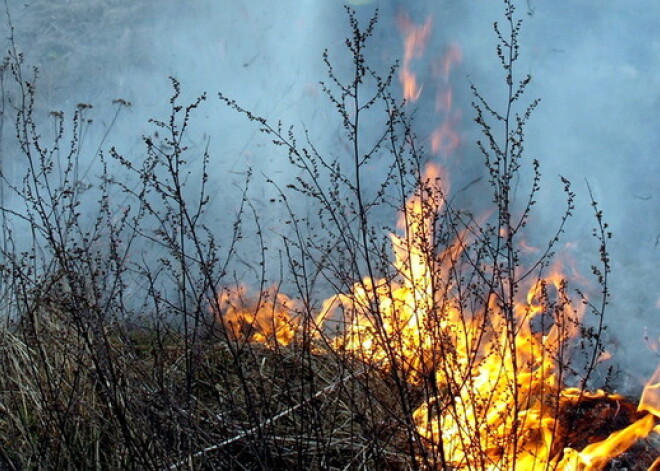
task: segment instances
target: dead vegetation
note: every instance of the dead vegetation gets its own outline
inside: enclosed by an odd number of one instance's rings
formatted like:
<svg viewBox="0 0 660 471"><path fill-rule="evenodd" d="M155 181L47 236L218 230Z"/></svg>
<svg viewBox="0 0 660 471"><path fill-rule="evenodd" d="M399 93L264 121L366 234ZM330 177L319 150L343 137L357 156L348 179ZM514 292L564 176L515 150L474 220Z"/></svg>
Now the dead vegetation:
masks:
<svg viewBox="0 0 660 471"><path fill-rule="evenodd" d="M531 263L516 245L532 209L541 176L535 161L527 201L514 201L510 191L520 165L524 165L524 126L535 106L534 101L517 115L510 109L520 98L529 80L516 84L512 74L518 52L517 24L511 2L505 2L507 33L498 33L510 107L501 115L475 90L475 111L484 135L483 152L496 206L489 222L452 207L439 178L424 172L426 160L405 107L391 92L395 68L381 76L366 63L364 53L378 18L363 28L349 9L353 37L346 40L354 69L343 79L325 54L329 80L324 89L338 112L351 153L349 163L325 156L307 134L300 140L294 131L250 113L223 95L221 101L245 115L283 148L301 177L279 192L279 201L289 213L290 232L283 236L280 262L293 303L281 302L281 285L272 286L265 277L268 251L247 184L237 211L224 229L232 235L222 248L205 222L209 204L208 152L193 156L184 139L206 97L182 104L179 83L173 78L169 117L153 120L154 133L145 137L143 154L132 160L113 148L99 151L100 175L93 183L79 177L89 107L80 104L69 119L62 113L51 114L53 133L43 133L34 106L37 88L14 44L3 70L3 83L19 98L3 104L16 115L13 122L26 172L18 181L3 173L2 304L7 317L0 331L0 461L6 469L326 469L492 469L494 459L502 469L513 469L517 458L528 451L527 430L516 414L532 403L555 408L562 398L556 383L536 385L529 394L519 373L542 375L547 361L557 362L558 383L575 385L580 395L573 413L578 422L590 421L595 408L611 409L612 404L581 402L602 349L602 319L608 296L607 227L595 203L599 268L594 268L601 301L591 301L562 282L546 281L558 240L573 208L573 193L565 181L567 205L547 246ZM257 239L255 295L245 289L232 265L249 233ZM487 393L464 389L478 380L473 374L490 354L505 365ZM453 420L479 432L462 438L460 454L445 444L450 434L433 433L435 425ZM551 447L558 454L584 432L565 419ZM538 348L539 359L515 358L522 325L529 327L529 349ZM384 116L382 135L363 138L360 121L376 114ZM68 6L40 3L46 17L88 8L82 0ZM399 229L384 226L372 216L384 208L404 217ZM297 215L291 200L303 196L317 203L315 215ZM510 401L496 426L482 419L502 397ZM403 313L408 309L427 314L412 335L403 328L411 322ZM518 300L530 284L535 290L520 322ZM278 338L278 310L290 311L286 336ZM376 168L387 169L379 185L366 184L365 174ZM554 349L535 342L558 325ZM574 300L592 310L586 323L575 317ZM544 314L530 327L531 307L541 307ZM324 305L319 294L329 288L337 295ZM539 469L553 469L557 464L538 457ZM576 349L567 331L577 330L581 349ZM477 405L471 414L461 408L460 399ZM503 137L494 130L498 121L507 124ZM492 441L489 448L473 437L478 434ZM118 168L131 178L117 178L110 169ZM117 101L117 116L129 104ZM95 204L92 218L81 212Z"/></svg>

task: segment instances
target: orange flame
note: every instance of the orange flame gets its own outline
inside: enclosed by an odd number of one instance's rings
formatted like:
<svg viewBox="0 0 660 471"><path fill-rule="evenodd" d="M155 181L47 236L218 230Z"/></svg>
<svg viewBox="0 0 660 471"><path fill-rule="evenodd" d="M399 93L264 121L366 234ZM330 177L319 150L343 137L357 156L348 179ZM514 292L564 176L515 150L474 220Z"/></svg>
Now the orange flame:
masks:
<svg viewBox="0 0 660 471"><path fill-rule="evenodd" d="M418 433L429 443L440 444L447 465L456 470L479 468L479 464L490 463L489 470L517 469L555 469L569 471L597 471L653 430L656 420L649 414L602 441L588 445L582 451L557 448L558 413L561 404L577 404L583 398L624 399L600 390L594 393L574 388L561 390L557 366L568 359L567 342L578 333L583 306L573 306L568 298L565 280L558 265L551 273L531 284L525 298L513 305L513 322L495 294L491 295L487 309L482 313L465 313L459 302L445 297L452 290L450 273L467 244L467 233L459 234L455 242L439 256L434 255L432 239L434 217L444 204L444 179L440 167L429 166L420 189L408 201L397 223L403 235L391 234L398 280L363 280L355 285L349 294L338 295L326 302L321 319L340 309L349 323L344 336L336 340L335 348L354 353L365 362L405 371L411 384L420 384L431 376L440 390L453 390L453 395L445 398L436 396L421 404L413 413ZM657 414L660 386L660 367L643 393L640 409Z"/></svg>
<svg viewBox="0 0 660 471"><path fill-rule="evenodd" d="M413 102L417 100L421 93L421 87L417 82L417 77L412 68L412 64L414 60L423 56L431 31L431 18L427 18L423 25L415 25L407 15L401 14L398 18L398 25L404 36L404 45L403 62L399 76L403 89L403 96L406 101Z"/></svg>
<svg viewBox="0 0 660 471"><path fill-rule="evenodd" d="M654 423L654 417L651 415L647 415L626 428L620 431L612 433L607 439L601 442L591 444L584 448L581 452L571 449L564 450L564 457L560 464L560 469L567 471L598 471L603 469L611 459L618 456L630 448L636 441L649 435L653 429Z"/></svg>
<svg viewBox="0 0 660 471"><path fill-rule="evenodd" d="M294 339L298 326L298 322L290 316L295 304L290 298L272 288L261 293L256 299L248 294L245 286L241 285L236 288L225 290L218 295L217 308L220 312L218 317L227 331L234 339L265 344L269 346L282 345L288 345Z"/></svg>
<svg viewBox="0 0 660 471"><path fill-rule="evenodd" d="M653 414L660 416L660 367L644 389L638 410L651 412L602 441L589 444L582 451L572 448L558 449L555 433L559 429L558 414L563 404L577 404L583 397L619 400L624 398L599 391L592 393L573 388L562 390L557 366L567 360L566 341L577 333L583 307L571 305L560 269L556 265L548 275L531 283L525 296L513 304L512 312L508 312L497 293L491 293L483 312L468 312L451 294L454 290L452 273L468 243L468 231L458 234L454 242L440 254L435 254L433 238L435 219L445 203L446 179L440 167L429 165L417 190L407 202L397 224L403 235L391 234L396 279L363 279L346 294L339 294L325 301L317 323L338 315L347 321L345 332L335 339L334 349L354 354L365 362L405 372L410 383L419 385L432 380L436 389L449 391L422 402L412 415L418 433L427 443L440 445L447 465L456 470L469 470L487 462L487 470L526 469L554 469L566 471L600 471L611 460L654 431L660 432ZM259 300L248 299L244 286L221 293L218 298L222 322L236 338L274 345L287 345L294 338L298 324L289 316L294 302L274 290L262 294Z"/></svg>
<svg viewBox="0 0 660 471"><path fill-rule="evenodd" d="M660 469L660 457L658 457L653 463L649 469L648 471L659 471ZM660 430L659 430L655 433L660 433Z"/></svg>

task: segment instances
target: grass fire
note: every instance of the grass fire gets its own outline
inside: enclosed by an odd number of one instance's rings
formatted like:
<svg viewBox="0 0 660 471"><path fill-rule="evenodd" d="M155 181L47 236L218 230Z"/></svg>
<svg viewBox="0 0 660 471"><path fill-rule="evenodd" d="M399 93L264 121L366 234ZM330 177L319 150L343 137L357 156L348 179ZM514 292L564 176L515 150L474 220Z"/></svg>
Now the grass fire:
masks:
<svg viewBox="0 0 660 471"><path fill-rule="evenodd" d="M1 69L2 117L11 112L20 164L10 170L0 164L2 239L0 243L0 298L8 317L0 329L0 470L46 469L251 470L305 469L323 470L564 471L660 470L660 365L637 397L619 394L607 328L611 291L610 228L589 184L593 256L565 237L578 205L578 192L565 177L551 183L541 178L542 162L526 155L526 132L540 101L528 98L531 76L519 74L523 24L513 0L503 0L504 15L494 26L495 50L502 84L496 99L471 82L469 87L481 168L479 177L465 181L456 177L468 128L455 96L456 68L469 59L455 40L436 55L427 45L436 25L431 15L418 22L402 8L394 22L402 61L383 67L370 50L380 24L379 10L365 22L354 9L374 2L362 0L345 9L349 28L343 51L327 50L321 55L327 78L318 88L334 109L339 128L328 148L311 133L267 118L221 93L187 100L181 83L172 76L168 117L152 119L137 157L105 145L106 131L91 163L85 160L92 105L78 104L70 118L60 111L41 116L36 68L31 72L18 48L7 3L11 47ZM257 128L293 171L284 185L276 176L246 172L236 207L213 219L213 161L208 140L195 141L195 120L212 99ZM539 237L539 213L544 185L557 185L564 205L555 216L553 229ZM273 191L269 206L252 196L260 176ZM116 99L110 129L132 105L126 100ZM424 67L433 84L418 76Z"/></svg>

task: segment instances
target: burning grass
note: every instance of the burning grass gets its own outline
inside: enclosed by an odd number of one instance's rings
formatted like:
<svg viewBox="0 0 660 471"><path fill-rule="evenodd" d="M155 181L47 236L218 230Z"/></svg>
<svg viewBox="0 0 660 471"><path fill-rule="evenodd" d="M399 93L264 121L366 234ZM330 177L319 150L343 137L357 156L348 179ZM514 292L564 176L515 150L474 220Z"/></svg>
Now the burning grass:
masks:
<svg viewBox="0 0 660 471"><path fill-rule="evenodd" d="M180 84L172 78L171 116L153 122L156 132L144 138L144 158L136 163L113 150L99 156L103 168L97 188L77 180L88 105L78 106L67 134L63 114L54 115L54 139L46 145L34 117L34 85L23 78L22 60L14 48L8 63L24 105L16 111L16 135L30 167L20 185L2 181L25 209L3 208L2 275L8 321L0 330L0 457L9 469L227 469L558 470L657 469L660 370L650 381L639 403L591 387L599 359L604 357L603 318L609 295L608 227L593 201L599 259L594 284L577 290L562 272L559 239L575 207L570 183L563 181L567 205L545 247L531 250L525 236L540 186L539 162L533 160L527 198L520 202L512 196L524 160L524 128L538 102L534 101L515 113L530 79L514 80L520 26L511 1L505 1L505 34L496 27L509 107L498 113L474 88L476 120L485 138L478 145L483 154L494 205L481 216L453 208L448 176L419 149L407 106L391 92L398 76L410 100L423 95L410 64L425 48L405 42L407 57L399 74L395 67L382 77L368 66L364 51L378 18L362 29L352 11L347 12L353 35L345 41L354 63L350 76L343 81L324 54L331 84L323 87L343 123L351 168L346 172L338 158L324 156L307 135L303 146L294 133L257 116L221 95L221 100L257 124L287 155L300 176L279 195L292 231L283 236L281 252L287 280L268 289L265 244L259 218L245 189L226 250L219 251L212 228L206 227L210 155L193 156L201 173L190 202L189 153L184 136L206 95L186 105L180 104ZM256 289L250 292L234 267L248 226L260 246ZM365 143L360 122L385 114L382 134ZM99 202L98 214L88 229L78 207L91 192ZM386 228L372 216L377 208L395 209L400 219L394 228ZM424 41L430 28L401 20L409 41ZM303 195L317 206L315 215L299 216L290 200ZM441 90L446 126L452 125L450 89ZM368 185L364 174L385 168L384 181ZM111 161L132 178L115 179L107 169ZM34 236L24 241L15 234L23 222ZM134 206L118 208L112 204L117 193ZM330 288L334 294L324 300L318 294ZM449 64L442 73L448 88ZM455 146L444 144L446 158Z"/></svg>
<svg viewBox="0 0 660 471"><path fill-rule="evenodd" d="M471 250L466 233L478 233L477 229L463 231L442 254L428 247L443 200L438 169L430 168L417 192L408 200L400 220L403 236L391 235L397 276L391 280L366 278L355 284L350 292L327 299L313 324L312 339L325 342L326 348L317 347L319 354L350 358L391 379L389 394L396 396L397 391L406 397L388 406L408 428L407 434L422 467L458 469L516 469L600 470L651 435L658 418L657 378L651 378L638 407L620 395L565 386L573 379L568 374L587 300L576 305L570 297L565 277L558 270L532 282L525 296L516 297L508 306L494 290L480 303L457 290L459 283L453 272L465 273L463 252ZM264 293L264 301L238 313L233 305L218 315L251 323L249 328L231 332L245 341L260 342L273 348L295 341L301 323L287 323L287 336L276 335L276 326L293 317L270 301L275 296ZM651 445L643 446L637 469L649 469L654 450ZM343 330L327 335L323 325L327 319L341 319ZM244 290L239 289L234 297L242 296ZM270 314L269 322L261 316Z"/></svg>
<svg viewBox="0 0 660 471"><path fill-rule="evenodd" d="M0 380L1 425L0 441L7 469L39 468L48 465L61 469L128 468L136 466L149 469L271 469L410 469L407 425L397 397L398 386L388 372L331 351L306 351L296 342L275 348L251 343L241 343L239 368L229 346L212 337L199 344L198 368L190 397L185 390L185 341L178 333L113 326L106 327L113 364L121 375L109 389L101 385L95 357L77 331L58 319L44 317L37 332L18 326L2 329L0 340L3 364ZM570 401L562 407L557 434L566 429L571 444L578 449L627 426L641 416L632 401L613 396L587 397L577 407ZM648 469L660 448L652 436L616 458L606 469ZM424 407L428 393L422 384L409 388L411 407Z"/></svg>

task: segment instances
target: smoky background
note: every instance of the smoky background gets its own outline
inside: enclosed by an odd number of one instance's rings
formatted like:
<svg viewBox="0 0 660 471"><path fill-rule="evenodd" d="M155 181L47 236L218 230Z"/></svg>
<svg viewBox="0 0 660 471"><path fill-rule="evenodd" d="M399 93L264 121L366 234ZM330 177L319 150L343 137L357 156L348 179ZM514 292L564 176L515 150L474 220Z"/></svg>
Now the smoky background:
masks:
<svg viewBox="0 0 660 471"><path fill-rule="evenodd" d="M343 53L343 43L348 27L341 0L264 1L218 0L128 2L124 0L8 0L17 46L25 55L25 65L39 67L37 110L47 131L50 110L71 114L79 102L92 104L83 157L91 183L98 172L95 150L114 146L130 159L139 160L144 152L142 137L155 131L147 119L166 117L171 87L168 75L181 81L185 100L208 91L209 99L196 114L186 144L200 156L207 144L211 155L210 184L212 198L207 224L216 228L220 243L227 236L231 215L236 212L248 167L255 172L249 192L269 244L275 246L287 229L284 210L271 202L276 192L267 177L283 187L296 176L284 153L241 116L223 106L215 97L218 90L260 116L308 130L316 145L339 158L345 152L341 124L318 84L327 78L320 54L327 48L340 73L351 65ZM559 174L573 181L579 200L564 241L580 272L587 274L598 248L590 238L593 221L585 179L603 210L615 237L610 244L613 272L610 284L612 300L607 316L609 346L629 388L638 387L657 366L660 329L660 208L660 161L657 157L660 80L660 8L651 0L624 5L616 1L559 0L551 3L529 0L517 5L524 20L519 73L533 75L527 98L540 97L542 101L526 132L527 155L540 159L544 178L536 219L529 224L531 241L551 232L563 203ZM482 158L473 142L479 137L472 120L470 81L495 105L502 105L504 80L494 53L493 21L501 19L502 4L488 0L466 2L457 0L400 2L393 0L354 5L361 20L368 20L378 5L380 21L368 52L375 69L383 71L403 56L399 16L405 13L414 24L433 23L424 58L411 63L423 90L418 102L409 106L415 115L415 130L424 144L439 119L430 103L438 80L432 74L432 59L442 57L453 43L460 47L462 60L454 67L447 82L454 94L455 125L462 143L451 156L427 156L447 167L454 191L469 187L458 200L477 211L491 202L484 183ZM11 110L7 106L3 115L1 152L4 172L19 177L22 163L13 138ZM113 100L119 98L133 103L113 124ZM247 245L239 255L244 267L249 267L255 248ZM7 21L2 20L2 50L9 49ZM298 200L299 211L314 211ZM279 268L276 260L270 277L275 278ZM11 102L13 92L8 85L5 96Z"/></svg>

